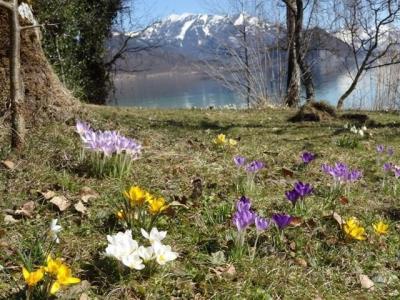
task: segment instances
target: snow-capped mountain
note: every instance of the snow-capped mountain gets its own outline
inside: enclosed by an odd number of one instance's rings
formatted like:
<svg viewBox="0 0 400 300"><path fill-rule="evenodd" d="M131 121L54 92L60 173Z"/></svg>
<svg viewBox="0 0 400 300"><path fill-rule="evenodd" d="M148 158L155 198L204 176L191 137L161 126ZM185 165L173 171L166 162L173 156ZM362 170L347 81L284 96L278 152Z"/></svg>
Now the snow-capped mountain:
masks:
<svg viewBox="0 0 400 300"><path fill-rule="evenodd" d="M169 65L186 63L192 61L221 60L228 51L241 48L244 38L243 33L245 28L247 43L259 44L262 48L273 47L280 50L285 44L285 28L279 24L275 24L263 21L255 17L243 14L228 16L200 14L183 14L181 15L172 15L151 25L141 32L121 33L114 33L111 42L111 51L119 49L128 36L133 38L128 41L128 47L136 48L140 46L156 45L157 49L151 50L151 58L146 54L141 55L140 59L142 64L150 58L153 65L161 65L167 60ZM317 39L312 39L313 43L323 41L334 44L335 48L345 47L343 42L320 29L316 29ZM137 60L136 56L130 56L128 60ZM315 44L311 48L318 48Z"/></svg>
<svg viewBox="0 0 400 300"><path fill-rule="evenodd" d="M264 41L268 44L276 43L279 36L279 26L273 25L265 22L261 22L258 18L241 14L233 16L227 16L200 14L184 14L180 15L172 15L160 21L155 23L141 32L136 32L126 33L125 35L135 37L135 44L139 41L147 44L160 45L169 50L173 49L180 54L197 59L206 57L211 54L215 54L215 50L230 47L239 47L243 39L243 28L246 28L246 33L250 39L261 34ZM124 38L120 35L114 34L114 38Z"/></svg>

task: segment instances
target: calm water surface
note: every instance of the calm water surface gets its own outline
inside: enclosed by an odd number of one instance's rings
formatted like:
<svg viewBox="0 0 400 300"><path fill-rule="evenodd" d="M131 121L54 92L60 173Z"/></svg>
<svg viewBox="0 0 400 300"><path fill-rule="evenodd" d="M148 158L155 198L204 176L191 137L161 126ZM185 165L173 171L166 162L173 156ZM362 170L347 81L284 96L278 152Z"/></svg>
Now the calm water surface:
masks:
<svg viewBox="0 0 400 300"><path fill-rule="evenodd" d="M116 89L114 100L110 102L110 105L124 106L133 106L153 108L184 108L235 105L239 107L245 106L245 101L240 96L229 90L220 83L212 79L202 76L194 74L178 74L174 73L155 75L142 73L136 76L120 76L115 80ZM323 99L334 105L352 81L347 75L340 74L321 80L316 80L316 89L317 99ZM346 104L348 108L369 108L372 102L373 92L373 80L371 76L366 76L359 85L357 89L347 101Z"/></svg>

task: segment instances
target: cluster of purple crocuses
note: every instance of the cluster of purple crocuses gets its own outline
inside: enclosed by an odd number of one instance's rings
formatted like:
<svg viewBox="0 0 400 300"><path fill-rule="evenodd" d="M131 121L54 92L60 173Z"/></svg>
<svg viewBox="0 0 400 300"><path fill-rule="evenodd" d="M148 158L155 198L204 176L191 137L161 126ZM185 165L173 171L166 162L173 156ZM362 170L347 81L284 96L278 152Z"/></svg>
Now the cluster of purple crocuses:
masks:
<svg viewBox="0 0 400 300"><path fill-rule="evenodd" d="M84 147L89 150L102 153L106 156L111 156L115 154L127 153L133 160L138 158L141 152L141 144L136 141L135 139L131 139L124 136L115 131L96 131L91 128L89 124L84 122L78 121L76 125L76 130L84 144Z"/></svg>
<svg viewBox="0 0 400 300"><path fill-rule="evenodd" d="M295 184L292 190L285 192L285 194L288 200L294 205L296 204L299 199L303 199L313 193L313 189L311 185L310 184L306 184L300 181L296 183Z"/></svg>
<svg viewBox="0 0 400 300"><path fill-rule="evenodd" d="M395 165L392 163L388 162L383 165L383 170L386 172L393 172L396 178L399 178L400 176L400 166Z"/></svg>
<svg viewBox="0 0 400 300"><path fill-rule="evenodd" d="M332 166L327 164L323 164L322 167L323 172L330 175L334 178L335 182L344 183L350 182L354 182L358 180L362 177L362 172L358 170L351 170L346 164L339 162Z"/></svg>
<svg viewBox="0 0 400 300"><path fill-rule="evenodd" d="M263 162L256 160L246 164L246 158L242 156L235 156L234 159L235 164L239 167L244 167L245 170L249 173L255 173L262 169L265 166Z"/></svg>
<svg viewBox="0 0 400 300"><path fill-rule="evenodd" d="M392 148L391 146L385 147L386 146L381 144L376 146L376 151L380 154L384 154L386 152L387 155L389 156L393 156L394 152L393 146Z"/></svg>
<svg viewBox="0 0 400 300"><path fill-rule="evenodd" d="M250 226L254 224L258 232L259 231L263 231L267 229L271 224L271 220L262 217L257 214L251 207L251 202L249 198L243 196L236 202L236 210L233 216L232 222L236 227L239 232L243 232ZM288 215L282 214L273 214L272 219L278 228L282 230L290 224L292 217Z"/></svg>

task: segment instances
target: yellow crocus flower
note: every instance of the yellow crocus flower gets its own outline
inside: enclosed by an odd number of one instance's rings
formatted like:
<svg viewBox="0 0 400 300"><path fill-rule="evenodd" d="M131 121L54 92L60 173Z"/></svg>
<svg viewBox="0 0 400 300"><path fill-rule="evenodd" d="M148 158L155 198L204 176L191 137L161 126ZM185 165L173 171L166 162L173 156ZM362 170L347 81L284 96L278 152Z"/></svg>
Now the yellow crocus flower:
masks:
<svg viewBox="0 0 400 300"><path fill-rule="evenodd" d="M349 219L348 219L343 226L343 229L348 236L354 239L359 240L364 240L366 239L365 230L362 226L359 226L359 223L357 219L353 217Z"/></svg>
<svg viewBox="0 0 400 300"><path fill-rule="evenodd" d="M28 286L31 287L36 286L38 282L40 282L43 278L44 276L44 272L42 267L37 270L33 272L29 272L24 266L22 269L22 273L25 281Z"/></svg>
<svg viewBox="0 0 400 300"><path fill-rule="evenodd" d="M149 212L152 214L156 214L160 213L169 207L169 205L167 205L165 199L162 197L158 197L160 198L152 198L148 199L149 208Z"/></svg>
<svg viewBox="0 0 400 300"><path fill-rule="evenodd" d="M237 141L233 139L230 139L228 140L229 146L233 147L237 145L238 142Z"/></svg>
<svg viewBox="0 0 400 300"><path fill-rule="evenodd" d="M226 138L227 137L223 134L219 134L214 140L213 142L218 145L225 145L227 143Z"/></svg>
<svg viewBox="0 0 400 300"><path fill-rule="evenodd" d="M373 226L374 229L377 234L383 235L388 233L389 229L389 225L383 222L384 221L379 221L378 223L374 223Z"/></svg>
<svg viewBox="0 0 400 300"><path fill-rule="evenodd" d="M61 259L60 258L52 259L53 258L49 255L47 258L47 265L44 269L46 273L49 273L55 276L57 275L59 269L63 264Z"/></svg>
<svg viewBox="0 0 400 300"><path fill-rule="evenodd" d="M137 205L143 205L146 200L150 197L149 193L142 189L138 186L133 186L128 190L130 191L124 191L124 195L130 202L132 206Z"/></svg>
<svg viewBox="0 0 400 300"><path fill-rule="evenodd" d="M72 277L71 274L72 273L70 268L64 264L60 265L62 266L59 266L56 278L56 280L52 285L50 291L51 295L57 293L59 289L63 286L67 286L73 284L79 283L81 279L74 277Z"/></svg>

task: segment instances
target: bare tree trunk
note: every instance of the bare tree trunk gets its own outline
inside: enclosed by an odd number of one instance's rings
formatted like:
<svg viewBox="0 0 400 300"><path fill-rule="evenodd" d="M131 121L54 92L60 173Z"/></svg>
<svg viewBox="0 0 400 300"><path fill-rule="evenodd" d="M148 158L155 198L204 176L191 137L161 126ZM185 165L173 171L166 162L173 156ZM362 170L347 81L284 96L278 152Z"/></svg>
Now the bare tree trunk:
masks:
<svg viewBox="0 0 400 300"><path fill-rule="evenodd" d="M344 102L347 97L353 92L357 85L362 73L360 70L356 75L352 83L348 89L345 92L339 99L337 105L337 110L341 110L343 107Z"/></svg>
<svg viewBox="0 0 400 300"><path fill-rule="evenodd" d="M290 0L291 7L287 6L287 26L288 56L288 62L287 93L285 101L285 104L290 107L293 107L298 105L300 101L300 93L301 83L300 68L298 62L298 57L295 34L296 36L296 11L293 9L297 9L296 0Z"/></svg>
<svg viewBox="0 0 400 300"><path fill-rule="evenodd" d="M22 110L22 106L24 99L24 95L21 77L21 29L19 21L18 0L14 0L13 3L14 9L9 12L10 20L10 40L11 44L10 61L10 86L12 126L11 127L11 146L18 149L23 145L25 133L25 124Z"/></svg>
<svg viewBox="0 0 400 300"><path fill-rule="evenodd" d="M11 119L11 144L12 148L18 149L23 146L25 133L25 123L22 110L22 106L24 99L24 95L21 77L21 27L19 21L18 0L14 0L11 2L0 1L0 7L7 8L9 13L10 47L9 61L10 77L10 97Z"/></svg>
<svg viewBox="0 0 400 300"><path fill-rule="evenodd" d="M295 31L296 45L298 58L298 62L301 72L301 76L302 82L305 87L306 91L306 101L309 102L313 101L315 97L315 89L313 80L311 70L305 60L306 54L305 48L305 44L303 32L304 8L303 0L296 0L297 9Z"/></svg>
<svg viewBox="0 0 400 300"><path fill-rule="evenodd" d="M250 75L251 77L250 70L249 55L248 51L247 36L247 30L246 25L244 25L243 31L243 37L245 48L245 69L246 67L245 74L246 78L247 94L246 100L247 102L247 106L248 110L250 108L251 88ZM244 15L244 24L245 24L246 20Z"/></svg>

